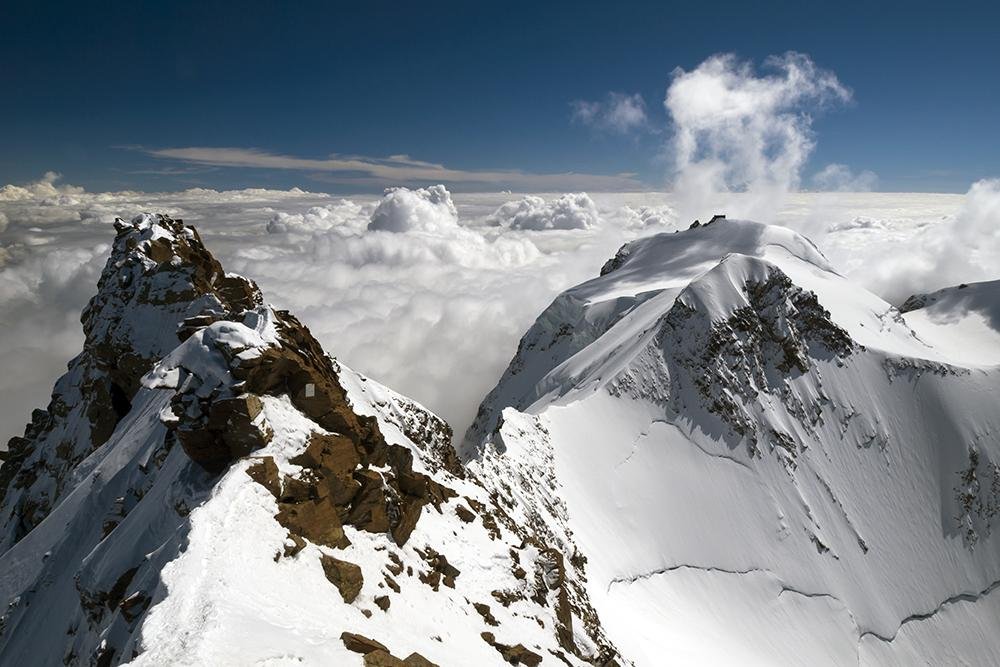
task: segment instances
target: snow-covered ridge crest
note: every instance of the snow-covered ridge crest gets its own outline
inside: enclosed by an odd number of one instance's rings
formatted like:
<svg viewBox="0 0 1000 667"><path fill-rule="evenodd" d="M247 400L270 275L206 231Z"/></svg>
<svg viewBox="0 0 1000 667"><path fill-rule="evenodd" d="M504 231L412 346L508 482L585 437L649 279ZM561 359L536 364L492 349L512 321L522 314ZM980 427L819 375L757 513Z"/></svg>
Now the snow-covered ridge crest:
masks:
<svg viewBox="0 0 1000 667"><path fill-rule="evenodd" d="M621 345L636 352L636 345L672 307L679 294L691 286L688 298L706 297L714 288L703 282L699 288L692 285L731 255L763 258L779 267L794 261L819 274L836 275L826 258L810 241L790 230L747 221L722 221L678 233L661 233L625 244L604 266L600 276L563 292L542 314L521 340L520 346L498 386L484 401L479 414L466 435L463 452L469 454L494 428L499 411L489 409L493 403L524 409L548 391L565 393L590 383L577 376L580 366L593 367L598 348L608 359L621 360L625 356L617 351ZM723 300L713 297L719 308L726 309L737 302L730 293ZM573 367L563 366L568 360L597 342ZM602 383L611 380L611 375L604 373ZM717 316L728 316L720 310Z"/></svg>
<svg viewBox="0 0 1000 667"><path fill-rule="evenodd" d="M543 451L561 502L557 521L587 561L587 592L611 640L635 664L911 664L924 661L993 664L1000 658L995 619L1000 563L996 526L1000 493L1000 378L994 341L996 284L955 288L911 301L904 312L840 276L812 244L789 230L743 221L722 221L674 234L660 234L625 245L595 278L562 293L527 332L504 376L484 402L461 452L473 468L497 449Z"/></svg>
<svg viewBox="0 0 1000 667"><path fill-rule="evenodd" d="M245 664L282 658L309 664L377 664L416 667L452 663L533 665L558 659L572 665L618 663L586 594L584 566L568 533L553 545L546 524L520 522L516 499L490 490L503 487L511 466L467 472L457 462L448 425L418 405L333 360L295 316L266 305L253 282L224 272L192 229L166 217L145 215L117 224L115 246L84 319L86 346L57 384L49 410L39 412L3 467L4 548L0 558L0 661L15 663Z"/></svg>

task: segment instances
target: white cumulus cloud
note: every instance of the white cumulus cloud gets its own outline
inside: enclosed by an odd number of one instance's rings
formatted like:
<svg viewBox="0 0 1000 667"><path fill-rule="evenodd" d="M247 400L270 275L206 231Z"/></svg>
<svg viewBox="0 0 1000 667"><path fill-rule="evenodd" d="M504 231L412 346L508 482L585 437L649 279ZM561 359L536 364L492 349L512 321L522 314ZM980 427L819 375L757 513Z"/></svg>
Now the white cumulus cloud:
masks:
<svg viewBox="0 0 1000 667"><path fill-rule="evenodd" d="M56 185L61 178L61 174L49 170L40 180L20 186L9 184L0 189L0 201L19 201L43 198L55 198L80 194L84 192L82 188L66 185Z"/></svg>
<svg viewBox="0 0 1000 667"><path fill-rule="evenodd" d="M599 213L592 199L585 193L569 193L549 201L538 196L530 195L518 200L505 203L487 218L487 223L494 226L500 226L518 230L557 230L586 229L596 226L599 221Z"/></svg>
<svg viewBox="0 0 1000 667"><path fill-rule="evenodd" d="M371 221L367 229L375 231L401 232L414 231L437 232L458 226L458 214L449 192L442 184L413 190L404 187L388 189L371 216Z"/></svg>
<svg viewBox="0 0 1000 667"><path fill-rule="evenodd" d="M305 213L290 213L283 211L275 211L268 223L266 228L268 232L273 234L284 233L305 233L328 230L337 227L356 227L360 224L366 226L370 213L367 207L347 199L342 199L332 204L311 207Z"/></svg>

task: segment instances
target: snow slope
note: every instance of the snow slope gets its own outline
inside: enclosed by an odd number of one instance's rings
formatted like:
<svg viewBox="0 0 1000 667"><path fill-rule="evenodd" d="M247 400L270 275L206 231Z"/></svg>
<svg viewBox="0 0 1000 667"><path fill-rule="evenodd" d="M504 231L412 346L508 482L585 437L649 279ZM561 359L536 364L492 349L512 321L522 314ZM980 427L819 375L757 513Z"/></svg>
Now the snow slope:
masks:
<svg viewBox="0 0 1000 667"><path fill-rule="evenodd" d="M550 453L567 523L588 565L588 592L611 640L635 664L996 664L1000 657L1000 622L996 613L1000 550L992 530L1000 500L1000 362L993 316L1000 293L995 283L945 291L906 313L841 277L809 241L789 230L743 221L724 221L674 234L661 234L626 244L596 278L562 293L527 332L504 376L483 403L460 453L473 470L484 451L529 447Z"/></svg>
<svg viewBox="0 0 1000 667"><path fill-rule="evenodd" d="M955 286L924 295L913 295L899 309L906 314L907 322L918 334L922 340L970 366L1000 364L1000 280Z"/></svg>

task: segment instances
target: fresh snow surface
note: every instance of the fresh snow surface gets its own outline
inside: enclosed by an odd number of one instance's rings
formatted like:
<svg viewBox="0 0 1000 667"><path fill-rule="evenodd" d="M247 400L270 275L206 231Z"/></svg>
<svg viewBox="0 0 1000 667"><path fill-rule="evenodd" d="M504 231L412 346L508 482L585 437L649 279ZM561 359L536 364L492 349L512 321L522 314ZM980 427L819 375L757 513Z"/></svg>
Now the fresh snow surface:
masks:
<svg viewBox="0 0 1000 667"><path fill-rule="evenodd" d="M469 613L466 600L489 601L501 627L494 629L500 642L512 638L527 645L552 643L550 628L542 628L526 603L514 603L508 610L491 599L490 591L518 585L508 566L511 542L491 539L484 526L463 524L453 511L463 495L485 501L483 488L454 478L448 482L460 495L438 512L427 508L401 554L403 565L418 570L427 567L413 549L427 544L447 555L449 562L461 571L454 590L443 586L437 592L411 576L396 577L402 591L397 595L374 583L382 580L386 537L344 526L352 545L333 554L361 566L366 584L358 600L347 606L324 575L317 556L327 551L311 544L294 558L274 559L284 546L287 532L275 520L276 500L243 472L251 461L236 463L213 488L209 498L192 512L186 550L162 569L162 590L142 628L135 665L323 665L360 663L358 654L346 650L340 636L345 630L380 639L396 656L417 652L439 665L468 664L498 664L499 654L479 637L483 618ZM376 416L386 440L413 449L415 470L422 471L420 449L406 438L392 415L412 402L341 365L341 377L355 411ZM275 429L274 439L254 456L273 456L287 475L300 469L287 461L305 449L307 434L321 429L296 409L287 398L264 397L266 419ZM376 608L373 597L390 593L393 606L385 613ZM375 611L368 619L361 611Z"/></svg>
<svg viewBox="0 0 1000 667"><path fill-rule="evenodd" d="M945 290L907 314L842 277L809 241L786 229L730 220L675 234L659 234L625 245L602 275L564 292L539 316L467 435L462 456L474 462L492 442L536 441L551 451L568 527L588 561L588 591L612 641L636 665L822 665L997 664L1000 648L999 614L1000 546L993 531L1000 491L1000 341L996 327L1000 290L995 282ZM791 288L814 293L831 323L850 336L851 352L837 354L811 336L800 300L761 306L748 295L777 268L791 280ZM748 337L724 328L747 307L774 321L780 336L804 344L806 368L781 368L780 345L755 347ZM718 359L720 366L697 366L700 353L720 344L740 353ZM510 433L505 424L529 416L537 428ZM960 477L976 463L974 481Z"/></svg>

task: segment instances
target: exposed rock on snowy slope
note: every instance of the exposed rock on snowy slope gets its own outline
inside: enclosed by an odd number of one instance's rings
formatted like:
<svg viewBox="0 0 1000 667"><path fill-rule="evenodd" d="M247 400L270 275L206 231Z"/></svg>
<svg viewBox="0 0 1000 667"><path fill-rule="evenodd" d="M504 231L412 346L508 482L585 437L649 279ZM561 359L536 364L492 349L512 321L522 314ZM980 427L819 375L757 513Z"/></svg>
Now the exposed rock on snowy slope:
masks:
<svg viewBox="0 0 1000 667"><path fill-rule="evenodd" d="M521 495L546 493L532 486L540 469L532 459L485 460L475 472L458 465L448 426L425 409L332 360L293 315L267 307L253 282L223 272L191 228L164 217L146 215L116 226L118 236L94 298L84 315L85 347L56 385L48 411L37 411L23 438L15 439L2 470L0 585L0 661L12 664L313 664L425 665L438 664L615 664L617 655L587 598L584 563L558 517L522 510ZM558 514L556 501L532 496L533 506Z"/></svg>
<svg viewBox="0 0 1000 667"><path fill-rule="evenodd" d="M506 373L482 405L461 452L473 471L497 451L543 454L559 499L560 525L573 539L587 565L587 591L612 641L635 664L996 664L1000 659L999 621L1000 546L994 533L1000 494L1000 350L995 316L1000 294L996 283L944 290L900 310L840 277L812 243L788 230L742 221L722 221L675 234L661 234L627 244L605 266L601 276L562 293L526 333Z"/></svg>

